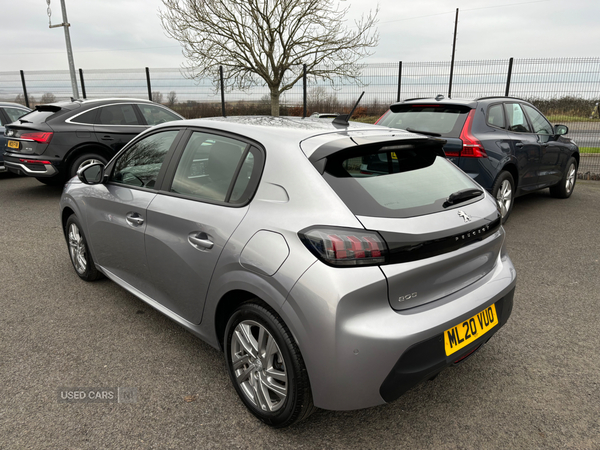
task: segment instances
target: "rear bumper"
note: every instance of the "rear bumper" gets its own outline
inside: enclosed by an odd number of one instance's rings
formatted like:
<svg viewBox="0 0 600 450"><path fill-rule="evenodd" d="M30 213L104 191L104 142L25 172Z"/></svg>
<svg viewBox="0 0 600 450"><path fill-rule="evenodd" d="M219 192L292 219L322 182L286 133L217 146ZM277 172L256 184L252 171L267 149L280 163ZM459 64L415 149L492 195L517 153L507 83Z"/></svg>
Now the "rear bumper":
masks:
<svg viewBox="0 0 600 450"><path fill-rule="evenodd" d="M444 335L440 334L419 343L410 348L402 355L388 375L380 388L380 394L385 402L391 402L397 399L407 391L424 380L430 379L448 366L460 363L476 351L492 337L507 321L512 311L514 292L514 288L508 294L495 303L499 324L484 335L464 348L447 357L444 350Z"/></svg>
<svg viewBox="0 0 600 450"><path fill-rule="evenodd" d="M15 173L35 177L52 177L58 174L58 170L54 162L46 158L24 155L16 155L8 153L4 153L4 164L7 169Z"/></svg>
<svg viewBox="0 0 600 450"><path fill-rule="evenodd" d="M413 386L429 378L483 344L506 323L511 311L517 272L506 254L499 256L492 272L466 288L431 303L402 311L394 311L389 305L386 278L378 267L343 269L329 267L317 262L311 266L294 286L280 312L284 320L294 335L302 353L310 379L315 406L332 410L349 410L370 407L393 401ZM496 306L501 323L464 348L447 358L442 337L445 331L462 323L493 304Z"/></svg>

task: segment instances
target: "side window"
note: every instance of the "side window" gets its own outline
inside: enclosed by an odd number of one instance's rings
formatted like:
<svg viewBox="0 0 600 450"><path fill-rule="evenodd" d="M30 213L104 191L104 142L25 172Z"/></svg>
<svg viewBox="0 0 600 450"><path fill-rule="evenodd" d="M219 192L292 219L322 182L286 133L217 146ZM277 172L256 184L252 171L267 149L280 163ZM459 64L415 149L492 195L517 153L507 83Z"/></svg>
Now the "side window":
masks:
<svg viewBox="0 0 600 450"><path fill-rule="evenodd" d="M179 131L177 130L170 130L153 134L146 137L137 142L118 158L113 171L110 177L110 181L137 187L153 188L157 177L166 155Z"/></svg>
<svg viewBox="0 0 600 450"><path fill-rule="evenodd" d="M524 108L532 124L533 129L534 133L538 134L549 135L554 135L553 128L543 115L529 105L523 105Z"/></svg>
<svg viewBox="0 0 600 450"><path fill-rule="evenodd" d="M133 105L129 104L119 104L117 105L113 105L100 108L99 124L108 125L140 125L135 112Z"/></svg>
<svg viewBox="0 0 600 450"><path fill-rule="evenodd" d="M234 139L202 132L194 132L187 143L176 171L171 188L172 192L207 201L240 203L246 200L244 196L255 166L253 154L248 152L248 144ZM230 193L230 189L235 179L235 185Z"/></svg>
<svg viewBox="0 0 600 450"><path fill-rule="evenodd" d="M15 122L16 121L21 117L28 113L29 111L23 109L7 107L4 110L8 116L11 122Z"/></svg>
<svg viewBox="0 0 600 450"><path fill-rule="evenodd" d="M491 105L488 111L487 119L487 123L492 126L500 128L505 128L505 124L504 113L502 104Z"/></svg>
<svg viewBox="0 0 600 450"><path fill-rule="evenodd" d="M518 132L531 132L524 113L521 107L518 103L506 103L506 110L508 129L509 131Z"/></svg>
<svg viewBox="0 0 600 450"><path fill-rule="evenodd" d="M173 113L163 108L157 106L145 104L138 104L138 108L139 107L148 125L153 126L162 123L177 120L181 120L181 118Z"/></svg>
<svg viewBox="0 0 600 450"><path fill-rule="evenodd" d="M98 109L93 109L93 110L83 113L71 119L72 122L77 123L88 124L92 124L96 123L96 118L98 111Z"/></svg>

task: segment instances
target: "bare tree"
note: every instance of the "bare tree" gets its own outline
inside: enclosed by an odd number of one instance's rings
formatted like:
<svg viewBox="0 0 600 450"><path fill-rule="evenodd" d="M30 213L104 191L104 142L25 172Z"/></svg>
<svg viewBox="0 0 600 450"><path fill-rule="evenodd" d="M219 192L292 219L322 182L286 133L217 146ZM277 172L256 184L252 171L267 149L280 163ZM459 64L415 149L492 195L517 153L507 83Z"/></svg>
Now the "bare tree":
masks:
<svg viewBox="0 0 600 450"><path fill-rule="evenodd" d="M166 9L159 12L163 27L167 34L181 43L189 76L199 79L210 76L216 81L219 64L225 68L228 87L247 89L261 81L270 89L271 115L279 115L279 101L281 93L292 88L302 77L302 64L306 64L308 73L313 77L331 81L335 78L359 81L361 59L371 54L370 49L377 45L378 35L374 27L377 21L378 10L360 18L351 29L345 26L345 18L349 8L340 7L338 0L162 0Z"/></svg>
<svg viewBox="0 0 600 450"><path fill-rule="evenodd" d="M51 93L46 93L44 94L43 94L40 101L42 104L46 104L55 102L57 99L55 95Z"/></svg>
<svg viewBox="0 0 600 450"><path fill-rule="evenodd" d="M163 94L159 91L152 91L151 93L152 101L156 103L162 103L163 98Z"/></svg>
<svg viewBox="0 0 600 450"><path fill-rule="evenodd" d="M170 91L167 96L167 106L172 107L177 103L177 95L175 91Z"/></svg>

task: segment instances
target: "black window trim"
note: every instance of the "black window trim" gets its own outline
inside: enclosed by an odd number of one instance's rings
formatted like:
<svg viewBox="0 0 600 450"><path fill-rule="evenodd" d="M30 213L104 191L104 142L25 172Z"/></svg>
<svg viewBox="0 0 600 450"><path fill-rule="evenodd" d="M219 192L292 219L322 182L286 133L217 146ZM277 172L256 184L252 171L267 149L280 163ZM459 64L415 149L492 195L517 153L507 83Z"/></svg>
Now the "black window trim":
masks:
<svg viewBox="0 0 600 450"><path fill-rule="evenodd" d="M95 123L91 124L80 122L74 121L77 117L83 114L91 111L95 109L99 110L100 108L109 107L107 106L125 105L130 104L134 106L134 111L139 122L141 113L136 107L137 103L132 101L127 102L121 102L109 103L101 105L95 106L79 113L65 120L65 123L73 124L78 125L90 125L104 127L141 127L148 128L147 124L126 125L108 124L103 124ZM141 122L147 122L142 118ZM98 114L96 114L96 119L98 119Z"/></svg>
<svg viewBox="0 0 600 450"><path fill-rule="evenodd" d="M158 193L160 190L164 181L165 174L175 151L177 148L185 132L185 128L177 127L168 127L158 129L149 133L146 133L131 141L112 158L105 168L106 184L119 186L147 192ZM111 175L114 170L116 162L121 156L140 141L150 136L167 131L178 131L178 133L173 141L166 154L156 179L155 185L151 188L135 186L110 180Z"/></svg>
<svg viewBox="0 0 600 450"><path fill-rule="evenodd" d="M264 147L260 144L246 137L237 134L215 129L202 127L187 127L172 155L169 162L169 166L166 170L158 193L162 195L170 196L203 203L236 208L246 207L253 199L258 189L264 170L266 159L266 153ZM201 132L233 139L247 144L242 157L239 162L227 192L225 201L217 201L195 197L170 191L178 165L183 155L186 145L194 132ZM251 193L245 201L240 203L230 203L229 200L246 157L254 149L256 174L254 172L254 168L250 180L246 189Z"/></svg>

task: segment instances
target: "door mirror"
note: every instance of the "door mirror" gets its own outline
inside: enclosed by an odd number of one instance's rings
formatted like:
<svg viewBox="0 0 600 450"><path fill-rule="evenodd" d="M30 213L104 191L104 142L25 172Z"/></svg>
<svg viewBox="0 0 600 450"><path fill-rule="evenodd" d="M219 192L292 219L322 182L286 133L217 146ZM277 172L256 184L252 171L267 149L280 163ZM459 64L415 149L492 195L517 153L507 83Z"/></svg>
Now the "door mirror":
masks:
<svg viewBox="0 0 600 450"><path fill-rule="evenodd" d="M104 164L98 162L87 165L83 167L77 172L77 176L82 183L89 185L93 185L102 183L104 179Z"/></svg>
<svg viewBox="0 0 600 450"><path fill-rule="evenodd" d="M565 125L555 125L554 128L554 134L558 136L567 134L568 132L568 127Z"/></svg>

